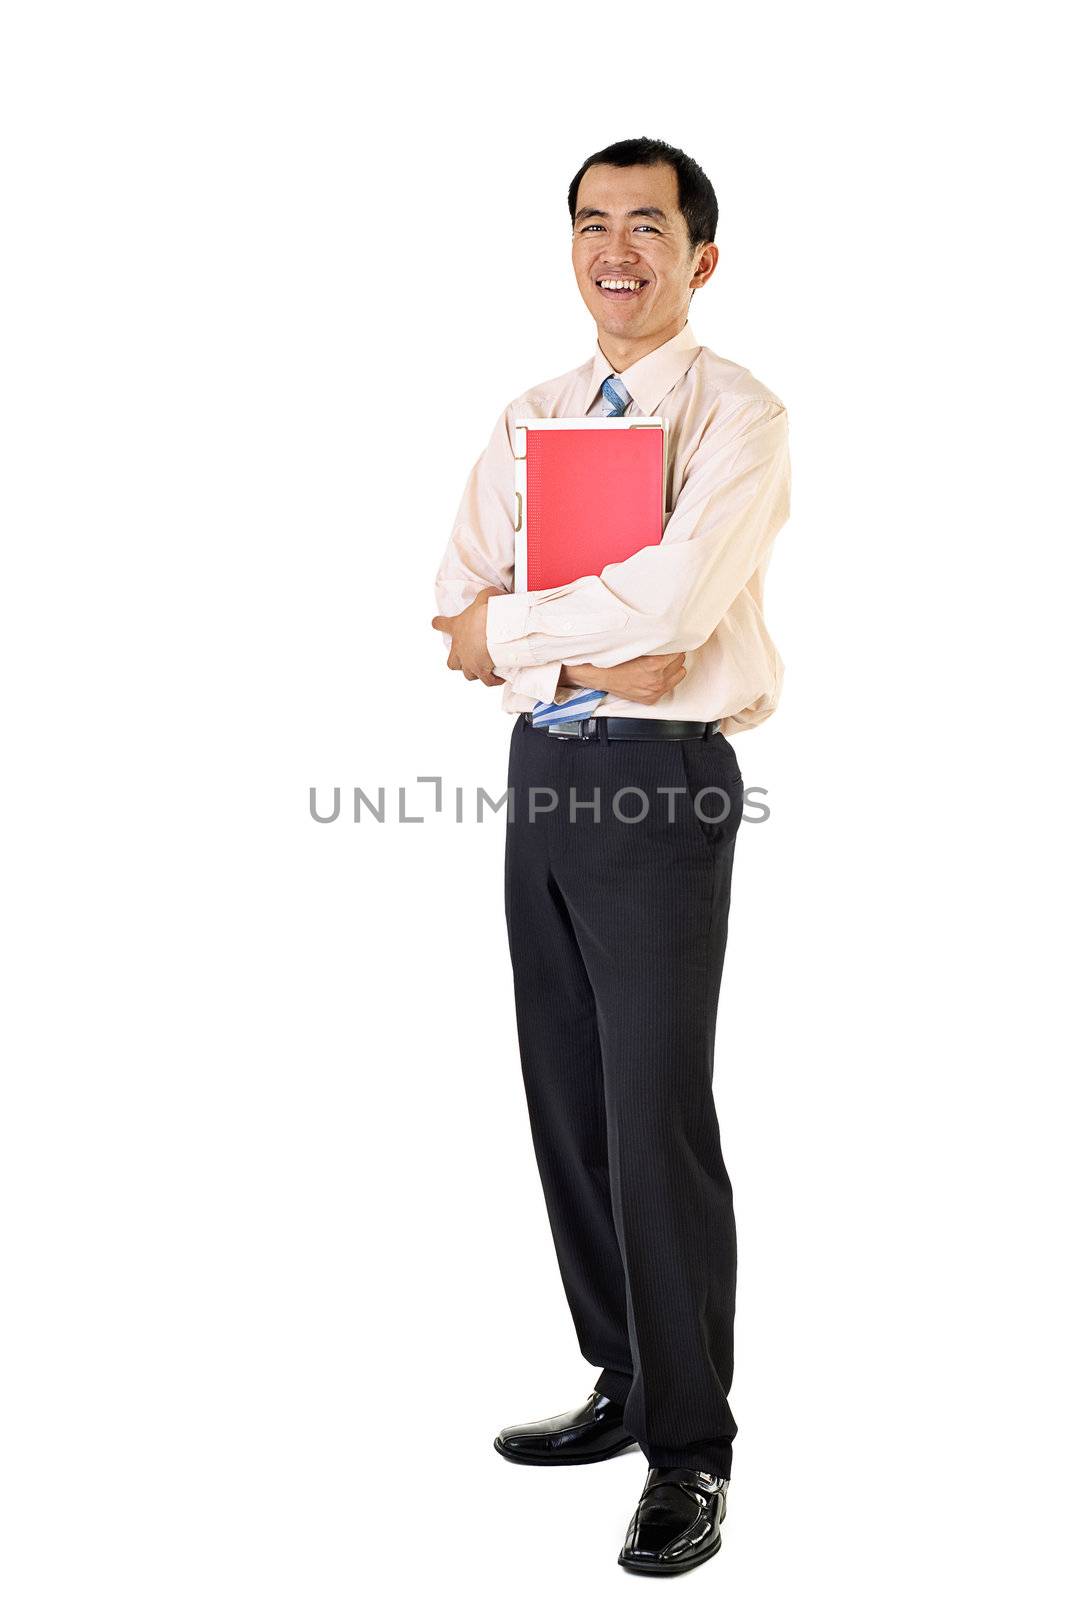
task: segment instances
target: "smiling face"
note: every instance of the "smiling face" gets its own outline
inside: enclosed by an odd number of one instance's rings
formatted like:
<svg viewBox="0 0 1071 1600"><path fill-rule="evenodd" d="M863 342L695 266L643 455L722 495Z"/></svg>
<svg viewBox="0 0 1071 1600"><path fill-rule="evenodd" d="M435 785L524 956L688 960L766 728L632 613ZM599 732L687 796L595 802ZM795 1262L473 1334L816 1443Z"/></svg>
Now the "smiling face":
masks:
<svg viewBox="0 0 1071 1600"><path fill-rule="evenodd" d="M713 243L690 246L687 225L679 208L676 170L666 162L651 166L616 167L599 163L586 170L579 186L571 256L579 289L599 329L599 343L608 358L619 371L678 333L688 318L690 291L706 282L715 269L719 252Z"/></svg>

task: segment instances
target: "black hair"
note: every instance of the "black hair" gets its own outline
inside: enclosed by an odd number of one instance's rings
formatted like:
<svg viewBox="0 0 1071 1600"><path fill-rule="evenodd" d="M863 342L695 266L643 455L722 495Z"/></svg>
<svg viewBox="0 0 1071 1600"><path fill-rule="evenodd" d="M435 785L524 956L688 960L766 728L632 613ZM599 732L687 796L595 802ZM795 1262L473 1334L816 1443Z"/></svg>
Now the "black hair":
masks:
<svg viewBox="0 0 1071 1600"><path fill-rule="evenodd" d="M678 204L687 224L690 245L693 250L700 245L714 240L718 218L718 204L712 184L698 163L681 150L657 139L637 138L617 142L588 157L570 183L568 201L571 221L575 223L578 191L583 174L594 164L609 164L617 167L648 166L664 163L672 166L677 174Z"/></svg>

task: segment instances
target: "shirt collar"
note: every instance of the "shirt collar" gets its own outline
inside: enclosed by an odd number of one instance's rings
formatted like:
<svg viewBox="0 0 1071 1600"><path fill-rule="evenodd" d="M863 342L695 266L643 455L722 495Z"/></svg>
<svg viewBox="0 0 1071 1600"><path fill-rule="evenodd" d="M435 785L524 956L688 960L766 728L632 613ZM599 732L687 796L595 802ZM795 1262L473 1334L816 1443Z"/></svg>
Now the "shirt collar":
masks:
<svg viewBox="0 0 1071 1600"><path fill-rule="evenodd" d="M661 402L691 366L701 346L687 322L676 335L618 374L641 413L648 416L655 414ZM616 372L598 344L593 358L583 411L588 411L607 376Z"/></svg>

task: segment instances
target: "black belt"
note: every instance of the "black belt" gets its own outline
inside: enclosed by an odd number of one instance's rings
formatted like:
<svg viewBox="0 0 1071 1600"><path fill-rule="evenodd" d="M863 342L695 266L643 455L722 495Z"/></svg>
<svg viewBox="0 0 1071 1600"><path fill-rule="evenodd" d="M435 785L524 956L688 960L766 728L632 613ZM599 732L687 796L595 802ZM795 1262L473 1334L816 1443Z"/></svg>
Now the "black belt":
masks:
<svg viewBox="0 0 1071 1600"><path fill-rule="evenodd" d="M594 717L559 722L550 727L542 727L532 724L532 712L523 713L525 722L536 732L555 738L572 738L584 740L630 739L639 740L700 738L709 739L718 732L720 725L719 719L711 722L620 717Z"/></svg>

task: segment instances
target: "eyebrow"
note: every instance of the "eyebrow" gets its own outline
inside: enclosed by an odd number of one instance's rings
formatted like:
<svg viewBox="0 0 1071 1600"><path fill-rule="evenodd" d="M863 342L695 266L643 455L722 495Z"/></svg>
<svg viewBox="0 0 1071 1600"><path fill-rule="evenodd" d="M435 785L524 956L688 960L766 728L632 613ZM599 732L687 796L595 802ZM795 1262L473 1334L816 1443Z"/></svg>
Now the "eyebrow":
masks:
<svg viewBox="0 0 1071 1600"><path fill-rule="evenodd" d="M667 222L668 220L664 212L656 207L639 207L625 214L630 217L647 217ZM574 221L578 222L592 218L604 218L610 214L605 211L590 207L578 209Z"/></svg>

